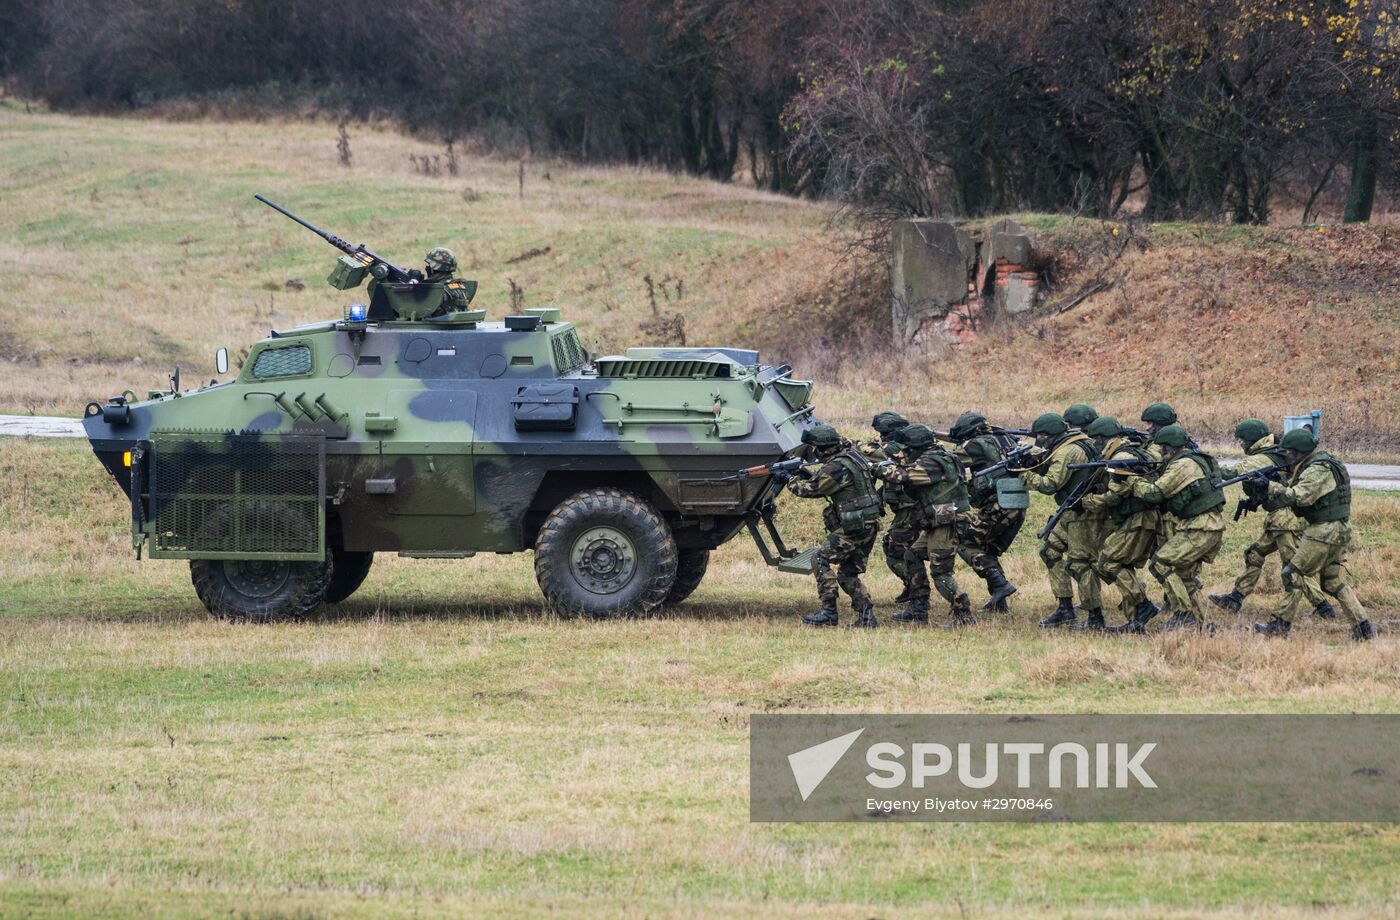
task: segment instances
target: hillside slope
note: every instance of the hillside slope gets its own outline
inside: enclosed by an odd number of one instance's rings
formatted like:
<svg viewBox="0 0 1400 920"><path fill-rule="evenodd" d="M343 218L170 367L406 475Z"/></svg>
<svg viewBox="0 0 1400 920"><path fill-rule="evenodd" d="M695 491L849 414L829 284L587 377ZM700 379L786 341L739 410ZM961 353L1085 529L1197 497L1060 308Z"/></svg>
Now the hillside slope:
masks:
<svg viewBox="0 0 1400 920"><path fill-rule="evenodd" d="M0 256L9 271L0 295L0 410L76 415L87 400L160 385L177 361L191 381L211 375L214 348L238 349L275 328L333 315L351 298L321 284L335 253L322 241L251 200L260 191L327 228L410 265L435 244L456 249L466 274L481 281L478 303L499 317L513 305L561 305L598 352L683 338L689 344L750 344L818 379L821 412L844 427L863 427L874 412L893 407L941 424L973 406L1007 422L1027 423L1038 412L1083 399L1129 419L1156 398L1174 401L1193 432L1220 440L1242 415L1278 416L1319 407L1335 443L1375 456L1400 456L1400 229L1359 227L1317 230L1183 225L1132 227L1025 214L1055 282L1050 308L1096 276L1118 279L1116 286L1059 315L1048 310L1014 325L990 329L971 347L898 355L888 346L884 268L843 259L827 206L655 171L536 162L521 164L459 153L454 176L441 149L374 126L351 130L352 167L338 165L334 127L318 123L192 123L64 117L0 105ZM425 175L420 164L436 156L438 175Z"/></svg>

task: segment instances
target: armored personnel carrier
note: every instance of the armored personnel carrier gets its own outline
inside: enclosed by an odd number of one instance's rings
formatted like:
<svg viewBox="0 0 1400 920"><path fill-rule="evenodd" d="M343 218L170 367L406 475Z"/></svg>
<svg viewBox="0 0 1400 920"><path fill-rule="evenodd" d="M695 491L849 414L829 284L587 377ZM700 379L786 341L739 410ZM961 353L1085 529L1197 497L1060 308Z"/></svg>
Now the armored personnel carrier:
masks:
<svg viewBox="0 0 1400 920"><path fill-rule="evenodd" d="M278 331L252 346L231 378L182 391L177 370L168 389L89 403L83 423L95 454L129 498L136 556L189 560L195 591L213 615L258 622L297 617L350 596L364 582L377 552L438 559L534 550L537 580L548 603L563 611L599 617L640 614L687 597L702 581L711 551L747 527L772 565L797 555L784 546L772 522L772 501L780 482L768 475L735 476L732 471L796 457L812 412L810 383L793 379L789 368L761 364L758 352L732 348L633 348L620 355L593 358L556 308L538 308L490 322L479 308L450 309L445 285L474 282L430 282L279 209L343 251L328 281L345 291L372 277L370 303L347 306L339 319ZM221 377L229 374L226 350L215 360Z"/></svg>

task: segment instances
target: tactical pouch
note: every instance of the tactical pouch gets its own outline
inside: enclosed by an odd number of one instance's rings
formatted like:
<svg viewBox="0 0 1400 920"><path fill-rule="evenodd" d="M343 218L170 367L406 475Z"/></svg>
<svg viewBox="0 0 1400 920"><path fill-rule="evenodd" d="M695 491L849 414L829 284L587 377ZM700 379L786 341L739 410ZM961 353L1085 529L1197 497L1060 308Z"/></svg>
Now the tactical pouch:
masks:
<svg viewBox="0 0 1400 920"><path fill-rule="evenodd" d="M955 525L957 521L958 506L954 503L945 503L928 506L925 510L930 525L936 527Z"/></svg>
<svg viewBox="0 0 1400 920"><path fill-rule="evenodd" d="M841 529L848 534L861 534L882 515L882 504L879 496L872 492L840 503L836 508L837 516Z"/></svg>
<svg viewBox="0 0 1400 920"><path fill-rule="evenodd" d="M998 507L1008 510L1023 510L1029 508L1030 502L1028 491L1023 482L1017 477L1009 477L996 480L996 497Z"/></svg>

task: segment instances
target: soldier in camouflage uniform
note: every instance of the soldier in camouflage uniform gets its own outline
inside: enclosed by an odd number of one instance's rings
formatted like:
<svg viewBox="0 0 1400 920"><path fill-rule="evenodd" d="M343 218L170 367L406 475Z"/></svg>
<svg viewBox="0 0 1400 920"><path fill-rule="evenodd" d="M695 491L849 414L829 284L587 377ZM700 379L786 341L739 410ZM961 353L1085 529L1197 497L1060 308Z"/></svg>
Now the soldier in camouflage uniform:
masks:
<svg viewBox="0 0 1400 920"><path fill-rule="evenodd" d="M827 536L814 555L814 571L822 609L802 619L805 624L813 626L836 626L838 622L838 588L850 597L857 618L852 627L867 628L878 626L871 599L861 579L876 538L881 507L870 472L870 464L851 443L828 425L817 424L803 432L802 442L811 446L821 467L815 472L806 469L786 487L797 497L828 499L822 514Z"/></svg>
<svg viewBox="0 0 1400 920"><path fill-rule="evenodd" d="M1285 464L1294 470L1288 485L1276 482L1268 484L1267 495L1270 502L1293 508L1306 523L1298 548L1283 569L1283 581L1289 592L1284 608L1267 623L1257 623L1254 628L1264 635L1280 637L1288 635L1291 625L1307 598L1301 579L1319 576L1322 590L1337 600L1343 612L1352 625L1352 638L1360 642L1375 639L1375 630L1347 580L1346 556L1353 534L1349 521L1351 497L1349 476L1344 465L1327 453L1319 450L1313 433L1304 429L1296 429L1284 435L1279 444L1285 453Z"/></svg>
<svg viewBox="0 0 1400 920"><path fill-rule="evenodd" d="M996 479L1017 475L1009 470L991 479L976 476L978 472L1002 461L1009 438L995 436L980 413L964 412L949 432L949 437L959 445L955 455L972 473L969 495L972 508L966 516L959 516L957 532L958 554L987 585L989 599L982 607L983 611L1007 612L1007 598L1016 592L1016 586L1007 580L999 560L1008 551L1024 522L1024 509L1003 509L998 502Z"/></svg>
<svg viewBox="0 0 1400 920"><path fill-rule="evenodd" d="M901 487L878 482L876 486L883 503L894 515L882 538L882 547L887 566L902 582L902 590L895 600L897 604L909 603L916 581L922 581L925 601L929 590L922 562L908 558L908 553L923 533L922 514L915 499ZM881 412L872 419L872 426L879 436L878 440L867 441L858 446L861 453L873 464L881 463L903 447L891 439L896 432L908 426L908 420L896 412ZM919 572L913 572L916 561Z"/></svg>
<svg viewBox="0 0 1400 920"><path fill-rule="evenodd" d="M1105 533L1094 568L1102 582L1115 584L1120 594L1119 610L1125 616L1125 623L1109 631L1143 633L1146 625L1160 610L1148 597L1139 576L1139 569L1146 565L1156 545L1160 524L1160 513L1156 507L1131 496L1130 474L1111 470L1105 470L1100 474L1106 484L1102 490L1085 497L1083 505L1104 515ZM1150 454L1145 447L1126 435L1116 418L1098 417L1085 431L1093 438L1102 458L1106 460L1135 460L1156 462L1159 458Z"/></svg>
<svg viewBox="0 0 1400 920"><path fill-rule="evenodd" d="M470 284L454 278L459 265L452 251L444 247L437 247L430 251L425 258L425 280L430 283L444 282L444 303L437 313L442 314L468 309L475 291L474 282Z"/></svg>
<svg viewBox="0 0 1400 920"><path fill-rule="evenodd" d="M1219 469L1213 457L1188 447L1191 438L1179 425L1168 425L1157 431L1153 440L1162 453L1162 471L1154 480L1135 475L1131 480L1130 497L1162 508L1176 520L1171 536L1155 550L1148 568L1164 587L1167 603L1172 615L1165 628L1169 630L1194 627L1213 632L1200 601L1199 571L1204 564L1213 561L1222 542L1225 525L1221 510L1225 503L1224 492L1218 487Z"/></svg>
<svg viewBox="0 0 1400 920"><path fill-rule="evenodd" d="M1268 556L1277 551L1282 566L1287 566L1295 552L1304 527L1304 521L1287 505L1278 505L1267 509L1262 533L1244 552L1245 567L1229 594L1208 596L1211 603L1233 613L1239 612L1245 600L1256 587ZM1243 473L1271 467L1286 469L1285 452L1276 443L1265 422L1259 419L1245 419L1236 426L1235 435L1245 450L1246 458L1236 472ZM1299 578L1301 589L1313 607L1313 613L1323 619L1335 619L1335 612L1314 577ZM1257 500L1267 489L1267 484L1257 480L1246 480L1243 484L1248 499Z"/></svg>
<svg viewBox="0 0 1400 920"><path fill-rule="evenodd" d="M894 438L905 447L901 463L888 462L874 467L874 475L888 484L903 487L919 501L925 523L923 538L909 553L918 573L927 559L933 585L950 605L950 627L975 624L967 595L961 591L953 573L956 556L958 517L969 509L963 469L957 458L937 445L933 431L922 425L911 425L895 433ZM908 607L895 617L902 622L928 622L929 589L926 581L920 594L913 593L921 587L915 584Z"/></svg>
<svg viewBox="0 0 1400 920"><path fill-rule="evenodd" d="M1072 586L1078 584L1081 602L1093 622L1102 622L1101 587L1093 566L1096 560L1099 519L1075 509L1063 515L1058 526L1045 537L1039 553L1046 568L1057 605L1056 611L1039 624L1046 628L1072 625L1076 620ZM1069 427L1061 415L1045 412L1032 423L1032 431L1044 455L1037 468L1044 472L1028 471L1021 474L1027 488L1054 495L1058 505L1063 505L1071 492L1083 481L1093 475L1093 470L1069 470L1068 466L1098 459L1098 453L1091 439L1081 431Z"/></svg>

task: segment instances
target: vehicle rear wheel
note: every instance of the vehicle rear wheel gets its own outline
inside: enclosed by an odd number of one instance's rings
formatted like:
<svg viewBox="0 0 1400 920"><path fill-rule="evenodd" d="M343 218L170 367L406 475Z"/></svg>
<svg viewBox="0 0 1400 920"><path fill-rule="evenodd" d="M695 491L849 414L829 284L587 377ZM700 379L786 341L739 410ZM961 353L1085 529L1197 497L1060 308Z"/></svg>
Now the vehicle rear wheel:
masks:
<svg viewBox="0 0 1400 920"><path fill-rule="evenodd" d="M665 600L668 605L680 603L689 597L700 585L707 570L711 551L707 549L688 548L679 550L676 578Z"/></svg>
<svg viewBox="0 0 1400 920"><path fill-rule="evenodd" d="M563 611L598 618L641 615L651 611L663 604L677 577L677 548L668 524L653 507L634 494L616 488L594 488L577 493L556 506L541 526L535 546L535 566L538 583L549 604Z"/></svg>
<svg viewBox="0 0 1400 920"><path fill-rule="evenodd" d="M333 564L330 581L324 599L326 603L337 604L347 599L357 591L367 577L373 562L374 553L367 551L349 551L334 547L330 550L333 555Z"/></svg>

